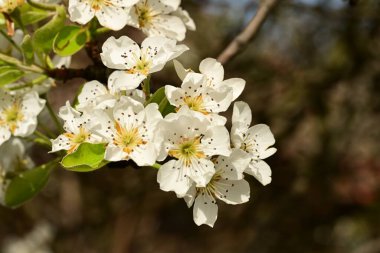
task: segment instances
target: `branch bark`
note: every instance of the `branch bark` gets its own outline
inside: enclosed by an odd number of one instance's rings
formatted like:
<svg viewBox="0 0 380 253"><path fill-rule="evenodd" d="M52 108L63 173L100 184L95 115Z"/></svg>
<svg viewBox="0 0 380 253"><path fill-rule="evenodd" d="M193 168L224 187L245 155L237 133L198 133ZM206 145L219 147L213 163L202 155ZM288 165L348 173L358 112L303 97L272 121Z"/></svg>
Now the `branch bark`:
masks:
<svg viewBox="0 0 380 253"><path fill-rule="evenodd" d="M218 57L217 60L223 64L225 64L243 50L247 45L254 37L257 33L267 17L271 11L280 0L263 0L258 9L256 15L252 19L247 26L239 35L234 38L231 42L222 52Z"/></svg>

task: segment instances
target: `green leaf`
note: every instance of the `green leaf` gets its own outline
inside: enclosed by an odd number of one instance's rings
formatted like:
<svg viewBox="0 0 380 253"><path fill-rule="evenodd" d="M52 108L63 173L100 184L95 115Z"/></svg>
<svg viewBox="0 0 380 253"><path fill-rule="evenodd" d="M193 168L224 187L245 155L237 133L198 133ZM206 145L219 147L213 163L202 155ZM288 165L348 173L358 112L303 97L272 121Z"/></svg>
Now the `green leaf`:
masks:
<svg viewBox="0 0 380 253"><path fill-rule="evenodd" d="M158 89L150 98L147 102L147 104L151 103L155 103L160 104L160 103L165 97L165 87L162 87Z"/></svg>
<svg viewBox="0 0 380 253"><path fill-rule="evenodd" d="M61 164L67 169L73 171L82 172L86 172L95 170L100 168L107 163L104 159L105 149L105 144L100 144L82 143L77 149L76 151L72 153L67 155L62 159Z"/></svg>
<svg viewBox="0 0 380 253"><path fill-rule="evenodd" d="M20 11L21 16L20 17L21 21L24 26L27 25L33 24L43 20L47 18L52 14L48 12L47 11L36 8L33 7L28 4L23 4L18 8Z"/></svg>
<svg viewBox="0 0 380 253"><path fill-rule="evenodd" d="M84 47L88 39L88 34L87 30L81 27L77 26L66 26L58 33L54 40L53 46L54 52L61 56L69 56L74 54Z"/></svg>
<svg viewBox="0 0 380 253"><path fill-rule="evenodd" d="M175 107L170 104L166 97L165 92L165 87L161 87L153 94L147 102L147 104L152 103L157 103L159 106L159 110L163 116L165 116L170 113L175 112Z"/></svg>
<svg viewBox="0 0 380 253"><path fill-rule="evenodd" d="M171 105L166 97L164 97L164 98L159 104L159 110L164 117L168 114L171 113L175 112L175 106Z"/></svg>
<svg viewBox="0 0 380 253"><path fill-rule="evenodd" d="M66 17L66 12L64 7L62 6L57 6L56 9L56 13L52 20L51 19L48 23L36 30L32 38L32 43L35 50L39 50L41 51L48 52L52 49L53 45L53 42L55 37L58 33L64 26L64 24Z"/></svg>
<svg viewBox="0 0 380 253"><path fill-rule="evenodd" d="M23 39L22 44L21 42L21 47L25 63L29 65L33 63L34 53L31 37L31 36L27 34Z"/></svg>
<svg viewBox="0 0 380 253"><path fill-rule="evenodd" d="M13 68L9 66L0 66L0 87L10 83L12 83L18 80L26 74L22 71L15 68Z"/></svg>
<svg viewBox="0 0 380 253"><path fill-rule="evenodd" d="M37 193L41 191L46 184L48 180L51 171L58 163L49 163L24 172L18 175L12 179L6 191L5 196L5 204L10 207L17 207L34 197Z"/></svg>

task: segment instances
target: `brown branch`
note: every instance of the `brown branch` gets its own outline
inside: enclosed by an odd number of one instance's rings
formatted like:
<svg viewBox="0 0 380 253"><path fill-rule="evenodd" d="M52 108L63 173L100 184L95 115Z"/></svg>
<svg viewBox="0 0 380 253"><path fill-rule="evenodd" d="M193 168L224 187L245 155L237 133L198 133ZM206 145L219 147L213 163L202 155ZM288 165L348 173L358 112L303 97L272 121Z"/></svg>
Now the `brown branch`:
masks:
<svg viewBox="0 0 380 253"><path fill-rule="evenodd" d="M46 71L46 74L53 79L65 81L75 78L81 78L85 79L89 81L93 80L97 80L103 83L107 83L107 79L110 74L112 70L105 68L107 67L96 65L91 65L83 69L60 68L59 68Z"/></svg>
<svg viewBox="0 0 380 253"><path fill-rule="evenodd" d="M264 22L266 18L270 12L279 1L280 0L263 0L258 9L256 15L252 19L244 30L237 36L233 40L223 51L218 57L218 61L224 64L226 63L234 57L245 48L249 41L251 41L257 33Z"/></svg>

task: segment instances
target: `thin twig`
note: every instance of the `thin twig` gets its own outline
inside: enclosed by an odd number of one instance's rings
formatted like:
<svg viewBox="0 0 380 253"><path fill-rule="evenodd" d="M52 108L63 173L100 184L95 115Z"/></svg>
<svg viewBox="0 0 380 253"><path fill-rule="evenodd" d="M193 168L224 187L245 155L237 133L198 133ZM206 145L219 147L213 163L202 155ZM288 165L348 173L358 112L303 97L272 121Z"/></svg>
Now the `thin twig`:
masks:
<svg viewBox="0 0 380 253"><path fill-rule="evenodd" d="M252 19L244 30L237 36L233 40L223 51L218 57L218 61L224 64L226 63L238 54L248 43L248 42L252 40L257 33L267 17L272 9L277 4L279 0L263 0L258 9L256 15Z"/></svg>

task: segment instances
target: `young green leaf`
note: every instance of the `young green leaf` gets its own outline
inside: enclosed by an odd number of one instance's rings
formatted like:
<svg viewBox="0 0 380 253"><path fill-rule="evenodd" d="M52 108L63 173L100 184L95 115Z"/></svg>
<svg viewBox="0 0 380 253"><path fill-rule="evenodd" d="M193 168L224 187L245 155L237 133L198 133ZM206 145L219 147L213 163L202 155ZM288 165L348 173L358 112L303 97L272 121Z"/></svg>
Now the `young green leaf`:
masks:
<svg viewBox="0 0 380 253"><path fill-rule="evenodd" d="M58 163L51 163L49 164L42 165L31 170L26 171L18 175L12 179L9 185L6 190L5 197L5 204L10 207L14 208L19 206L32 198L43 189L47 182L51 171Z"/></svg>
<svg viewBox="0 0 380 253"><path fill-rule="evenodd" d="M36 30L32 38L33 47L37 50L48 52L53 48L53 42L55 37L60 30L64 27L64 23L66 18L66 14L65 7L61 6L57 6L56 9L56 13L52 20L51 19L48 23Z"/></svg>
<svg viewBox="0 0 380 253"><path fill-rule="evenodd" d="M77 26L66 26L58 33L54 40L53 46L54 52L61 56L69 56L74 54L84 47L88 39L88 34L87 30L81 27Z"/></svg>
<svg viewBox="0 0 380 253"><path fill-rule="evenodd" d="M48 12L47 11L36 8L33 7L28 4L23 4L18 8L20 11L20 19L22 23L24 26L36 23L45 19L52 15Z"/></svg>
<svg viewBox="0 0 380 253"><path fill-rule="evenodd" d="M158 89L150 98L147 102L147 104L154 103L160 104L160 103L165 97L165 87L162 87Z"/></svg>
<svg viewBox="0 0 380 253"><path fill-rule="evenodd" d="M105 152L105 144L100 144L82 143L77 149L76 151L72 153L67 155L62 159L61 164L67 169L73 171L82 172L86 172L95 170L100 168L108 162L103 161Z"/></svg>
<svg viewBox="0 0 380 253"><path fill-rule="evenodd" d="M34 53L31 37L31 36L27 34L23 39L22 44L21 42L21 47L25 63L28 65L32 64L33 63Z"/></svg>
<svg viewBox="0 0 380 253"><path fill-rule="evenodd" d="M0 87L10 83L14 82L18 80L26 74L22 71L15 68L9 67L11 66L0 66Z"/></svg>

